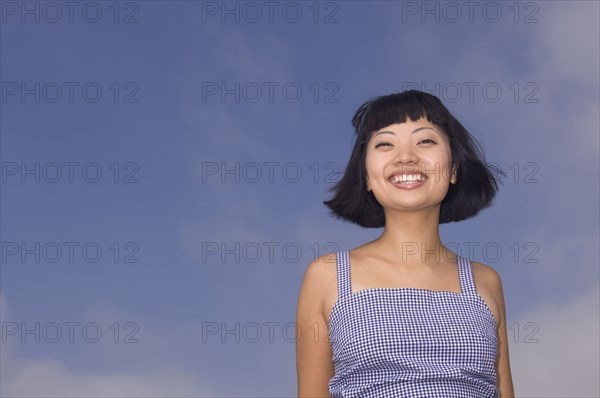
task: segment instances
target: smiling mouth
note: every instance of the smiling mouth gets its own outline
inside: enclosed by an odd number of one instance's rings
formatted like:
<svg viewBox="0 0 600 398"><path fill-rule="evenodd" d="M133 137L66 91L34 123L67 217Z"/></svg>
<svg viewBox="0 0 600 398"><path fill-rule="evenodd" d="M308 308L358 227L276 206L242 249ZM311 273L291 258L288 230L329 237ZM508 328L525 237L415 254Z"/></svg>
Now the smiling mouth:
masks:
<svg viewBox="0 0 600 398"><path fill-rule="evenodd" d="M426 181L428 177L422 174L397 174L399 175L394 175L389 178L388 181L394 184L412 184Z"/></svg>

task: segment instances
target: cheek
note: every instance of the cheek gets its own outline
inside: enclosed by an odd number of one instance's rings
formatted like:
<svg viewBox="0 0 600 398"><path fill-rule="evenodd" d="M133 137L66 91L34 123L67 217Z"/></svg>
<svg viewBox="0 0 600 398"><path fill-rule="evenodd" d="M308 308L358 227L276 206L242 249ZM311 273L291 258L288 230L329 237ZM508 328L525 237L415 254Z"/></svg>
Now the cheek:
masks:
<svg viewBox="0 0 600 398"><path fill-rule="evenodd" d="M371 156L367 153L365 160L365 170L367 178L372 181L374 179L382 172L382 167L381 162L375 157Z"/></svg>
<svg viewBox="0 0 600 398"><path fill-rule="evenodd" d="M445 151L441 151L438 153L432 153L427 157L422 159L423 163L423 168L431 172L431 174L435 176L436 181L445 181L449 182L451 177L452 169L451 157L450 153L446 153Z"/></svg>
<svg viewBox="0 0 600 398"><path fill-rule="evenodd" d="M372 156L370 156L369 152L367 152L365 157L364 164L365 174L366 172L367 178L372 175L373 165L373 161Z"/></svg>

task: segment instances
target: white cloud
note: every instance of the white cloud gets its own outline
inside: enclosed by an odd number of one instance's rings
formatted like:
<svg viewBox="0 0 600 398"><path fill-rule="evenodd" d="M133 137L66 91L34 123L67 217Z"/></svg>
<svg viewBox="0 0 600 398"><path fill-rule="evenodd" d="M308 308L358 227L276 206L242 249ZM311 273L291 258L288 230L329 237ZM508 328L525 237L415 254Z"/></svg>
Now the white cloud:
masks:
<svg viewBox="0 0 600 398"><path fill-rule="evenodd" d="M582 230L579 234L557 234L555 229L533 228L521 232L520 236L515 233L515 237L523 244L528 241L527 237L533 236L538 238L532 241L537 248L538 252L534 253L531 249L523 251L522 255L530 254L532 259L536 259L540 262L524 264L529 270L528 274L535 279L535 286L543 286L546 294L545 299L552 299L554 303L567 295L574 293L573 291L565 290L565 287L579 287L585 289L598 286L600 271L598 267L598 241L600 237L597 231ZM521 308L526 308L525 303L521 303ZM558 289L558 294L552 292Z"/></svg>
<svg viewBox="0 0 600 398"><path fill-rule="evenodd" d="M218 396L215 390L200 376L180 367L164 363L152 366L141 360L139 368L145 367L145 370L135 369L125 372L106 371L82 372L69 368L59 360L51 358L18 358L12 339L7 339L0 351L1 370L0 396L21 397L46 397L50 396L63 397L167 397L178 396L185 397ZM0 307L3 323L10 319L10 312L4 296L0 296ZM107 309L102 305L95 305L85 316L89 316L96 310L100 311L101 318L110 313L114 313L114 309Z"/></svg>
<svg viewBox="0 0 600 398"><path fill-rule="evenodd" d="M290 79L292 66L297 62L293 49L285 39L267 30L258 30L253 32L246 29L223 24L204 24L202 31L203 35L198 35L199 47L202 51L189 57L195 58L193 63L188 65L192 74L197 77L202 76L197 73L203 70L214 72L213 76L218 73L229 72L236 80L247 81L284 81Z"/></svg>
<svg viewBox="0 0 600 398"><path fill-rule="evenodd" d="M599 2L555 1L557 2L545 2L540 5L539 21L534 31L540 46L531 54L536 57L543 56L546 60L542 68L553 75L555 82L561 78L571 78L591 83L597 88L599 80L598 69L598 57L600 49L600 36L598 20Z"/></svg>
<svg viewBox="0 0 600 398"><path fill-rule="evenodd" d="M568 135L573 135L577 137L578 148L572 152L593 155L597 161L599 155L600 145L600 136L598 133L600 130L600 111L599 113L600 103L596 96L595 100L591 98L584 101L580 106L579 111L572 123L571 130L564 133ZM596 165L589 164L590 168L594 167L597 171L597 162Z"/></svg>
<svg viewBox="0 0 600 398"><path fill-rule="evenodd" d="M237 160L241 157L268 158L273 149L261 134L281 121L294 118L294 109L281 108L281 87L290 82L294 82L295 51L286 40L268 31L262 30L249 32L241 28L216 24L203 24L202 35L197 35L193 47L199 49L186 55L183 74L179 81L182 98L181 114L186 123L196 130L190 138L190 144L186 148L186 157L192 168L196 168L197 159ZM227 92L224 98L220 95Z"/></svg>
<svg viewBox="0 0 600 398"><path fill-rule="evenodd" d="M257 198L247 195L244 199L244 205L240 206L229 202L224 202L220 210L223 214L227 214L227 218L215 221L221 214L207 214L203 223L196 220L189 220L180 225L178 233L179 239L186 253L198 263L203 263L207 260L202 252L207 249L202 245L211 245L225 243L231 248L237 242L244 244L250 242L264 242L273 241L273 236L271 232L271 226L261 224L256 221L260 216L259 211L263 209Z"/></svg>
<svg viewBox="0 0 600 398"><path fill-rule="evenodd" d="M180 396L185 397L216 396L215 392L208 389L199 381L197 376L182 369L167 367L161 367L152 372L136 373L78 373L68 369L58 361L51 359L42 359L26 360L7 357L3 359L2 395L14 397L45 397L49 396L74 397L95 397L99 396L114 397L165 397ZM8 366L7 377L4 377L4 370Z"/></svg>
<svg viewBox="0 0 600 398"><path fill-rule="evenodd" d="M583 154L598 156L600 147L598 133L600 126L598 93L600 81L599 69L600 47L600 26L598 22L599 2L576 2L558 1L541 3L540 22L533 31L535 39L529 57L534 69L534 75L540 86L540 95L546 99L542 101L551 101L554 108L545 121L547 127L539 130L545 137L548 130L558 132L562 138L556 148L561 152L565 151L579 157ZM576 145L572 145L573 139Z"/></svg>
<svg viewBox="0 0 600 398"><path fill-rule="evenodd" d="M523 397L600 397L600 388L598 374L600 374L600 360L599 291L595 289L582 295L578 299L560 306L542 305L521 317L515 322L508 325L511 367L516 396Z"/></svg>

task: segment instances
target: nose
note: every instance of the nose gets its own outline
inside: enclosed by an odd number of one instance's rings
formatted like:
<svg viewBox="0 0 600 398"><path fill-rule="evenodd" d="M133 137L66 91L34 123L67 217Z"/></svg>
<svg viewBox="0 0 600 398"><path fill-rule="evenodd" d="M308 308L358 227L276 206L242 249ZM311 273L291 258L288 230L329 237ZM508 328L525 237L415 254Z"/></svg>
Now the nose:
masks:
<svg viewBox="0 0 600 398"><path fill-rule="evenodd" d="M400 163L404 164L417 163L418 161L418 157L412 145L400 145L396 147L394 158L394 163Z"/></svg>

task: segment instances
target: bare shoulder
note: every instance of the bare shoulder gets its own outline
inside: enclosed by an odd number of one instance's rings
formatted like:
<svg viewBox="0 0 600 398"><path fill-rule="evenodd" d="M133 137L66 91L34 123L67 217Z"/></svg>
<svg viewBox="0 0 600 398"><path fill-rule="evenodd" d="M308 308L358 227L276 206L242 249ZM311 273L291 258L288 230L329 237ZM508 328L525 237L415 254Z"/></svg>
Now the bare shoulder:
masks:
<svg viewBox="0 0 600 398"><path fill-rule="evenodd" d="M335 253L329 253L319 257L309 264L306 269L304 274L303 285L311 288L315 287L317 288L324 287L336 281L337 274L336 271L336 260Z"/></svg>
<svg viewBox="0 0 600 398"><path fill-rule="evenodd" d="M472 261L473 276L477 292L486 303L494 316L494 317L498 326L502 321L502 316L504 309L504 299L501 278L497 271L492 267L482 263Z"/></svg>
<svg viewBox="0 0 600 398"><path fill-rule="evenodd" d="M336 253L330 253L319 257L309 264L306 269L304 275L300 292L299 307L304 304L314 308L318 306L325 319L327 319L328 309L331 302L337 300L337 284Z"/></svg>
<svg viewBox="0 0 600 398"><path fill-rule="evenodd" d="M476 286L479 290L479 287L498 293L502 291L502 285L500 276L496 270L492 267L482 263L472 261L471 263Z"/></svg>

